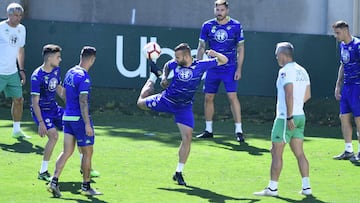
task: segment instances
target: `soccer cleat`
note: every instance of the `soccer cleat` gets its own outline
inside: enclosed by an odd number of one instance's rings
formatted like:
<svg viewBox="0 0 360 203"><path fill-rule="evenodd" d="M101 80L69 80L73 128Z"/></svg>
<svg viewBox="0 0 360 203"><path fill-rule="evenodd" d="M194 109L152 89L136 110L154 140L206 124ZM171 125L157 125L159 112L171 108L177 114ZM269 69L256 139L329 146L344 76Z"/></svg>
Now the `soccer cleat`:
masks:
<svg viewBox="0 0 360 203"><path fill-rule="evenodd" d="M51 181L51 176L48 171L46 171L42 173L39 172L38 177L39 180L43 180L49 182Z"/></svg>
<svg viewBox="0 0 360 203"><path fill-rule="evenodd" d="M91 169L90 174L90 178L100 177L98 176L100 176L100 172L93 169ZM82 170L80 168L80 173L83 174Z"/></svg>
<svg viewBox="0 0 360 203"><path fill-rule="evenodd" d="M150 72L154 73L154 74L158 77L162 75L162 70L159 68L157 66L154 61L150 60L149 59L150 68Z"/></svg>
<svg viewBox="0 0 360 203"><path fill-rule="evenodd" d="M253 194L257 196L278 196L278 190L276 189L272 189L269 187L268 187L263 190L259 192L254 192Z"/></svg>
<svg viewBox="0 0 360 203"><path fill-rule="evenodd" d="M182 172L176 172L173 176L173 180L178 182L179 185L183 185L186 186L186 181L185 183L184 179L182 175Z"/></svg>
<svg viewBox="0 0 360 203"><path fill-rule="evenodd" d="M238 132L238 134L237 132L235 136L237 141L241 143L241 142L245 142L245 138L243 134L243 133Z"/></svg>
<svg viewBox="0 0 360 203"><path fill-rule="evenodd" d="M308 188L303 188L299 193L303 195L312 195L312 190L309 186Z"/></svg>
<svg viewBox="0 0 360 203"><path fill-rule="evenodd" d="M12 137L17 139L20 138L30 139L32 137L27 135L22 131L21 130L15 133L13 133Z"/></svg>
<svg viewBox="0 0 360 203"><path fill-rule="evenodd" d="M83 187L81 189L81 194L83 195L90 196L101 195L104 194L92 188L87 189Z"/></svg>
<svg viewBox="0 0 360 203"><path fill-rule="evenodd" d="M358 154L353 156L350 158L349 159L352 163L356 163L360 161L360 151Z"/></svg>
<svg viewBox="0 0 360 203"><path fill-rule="evenodd" d="M345 151L343 153L333 157L333 159L338 160L348 160L352 157L354 157L354 153L353 152L349 152Z"/></svg>
<svg viewBox="0 0 360 203"><path fill-rule="evenodd" d="M58 185L57 182L53 181L51 181L48 185L48 191L52 193L53 195L53 197L58 198L59 198L63 195L61 193Z"/></svg>
<svg viewBox="0 0 360 203"><path fill-rule="evenodd" d="M210 131L204 130L206 131L202 131L204 132L196 136L198 138L213 138L213 133L208 132Z"/></svg>

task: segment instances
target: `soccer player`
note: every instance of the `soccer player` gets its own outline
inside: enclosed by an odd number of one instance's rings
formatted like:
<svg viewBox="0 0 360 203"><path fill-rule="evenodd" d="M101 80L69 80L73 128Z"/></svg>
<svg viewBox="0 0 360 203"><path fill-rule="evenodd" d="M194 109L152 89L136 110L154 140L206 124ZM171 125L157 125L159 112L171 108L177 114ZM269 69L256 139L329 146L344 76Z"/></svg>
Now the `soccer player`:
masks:
<svg viewBox="0 0 360 203"><path fill-rule="evenodd" d="M186 185L182 173L185 164L189 156L194 124L194 118L192 110L192 106L195 92L201 81L201 77L207 69L217 67L215 66L225 64L228 60L226 56L212 50L206 52L211 59L205 60L197 60L192 58L190 46L185 43L181 43L174 49L175 53L175 59L170 60L164 65L162 79L160 85L166 89L161 93L157 94L153 94L154 90L154 84L156 83L157 77L155 74L151 73L149 78L142 89L138 99L137 104L141 109L148 110L150 109L159 112L166 112L174 115L176 123L179 129L181 135L182 141L179 148L179 159L175 174L173 176L173 180L177 182L180 185ZM174 74L170 84L167 78L171 70ZM156 68L154 68L155 63L153 63L152 72L157 73Z"/></svg>
<svg viewBox="0 0 360 203"><path fill-rule="evenodd" d="M62 122L63 108L58 105L56 101L56 93L64 100L63 88L60 83L60 69L59 65L61 61L61 47L53 44L48 44L43 47L42 53L44 61L42 65L35 69L31 76L31 101L32 103L31 108L32 116L38 127L38 132L41 137L48 136L48 141L45 146L42 164L39 172L38 179L42 180L49 181L51 176L48 171L48 163L58 139L58 133L57 129L61 130L63 129Z"/></svg>
<svg viewBox="0 0 360 203"><path fill-rule="evenodd" d="M26 34L26 28L20 22L22 18L24 11L23 7L16 3L10 3L7 8L7 14L8 18L5 20L0 22L0 92L4 91L6 97L12 97L12 104L11 111L13 122L13 132L12 137L17 138L32 138L26 135L21 129L20 124L23 112L23 105L22 86L26 83L26 78L24 64L25 53L24 49Z"/></svg>
<svg viewBox="0 0 360 203"><path fill-rule="evenodd" d="M200 35L197 53L197 58L202 59L205 51L206 41L211 49L223 54L228 57L229 62L216 68L207 71L204 87L205 99L204 107L206 128L197 138L213 138L213 131L214 99L219 87L220 83L223 82L225 87L230 104L230 108L235 122L235 137L238 142L245 142L241 122L241 107L237 95L237 80L241 79L241 74L244 57L244 39L242 25L238 21L233 19L228 16L229 12L228 4L227 0L216 0L215 3L214 13L216 18L207 21L203 23Z"/></svg>
<svg viewBox="0 0 360 203"><path fill-rule="evenodd" d="M58 183L58 179L68 159L73 154L76 142L83 155L81 163L81 167L83 174L83 182L81 185L81 193L85 195L98 195L103 194L90 187L90 181L91 161L93 153L93 146L95 138L92 119L89 113L91 81L88 72L94 63L96 58L96 50L94 47L86 46L81 50L80 59L80 63L67 71L64 81L64 85L66 98L66 106L63 117L64 127L64 149L60 154L56 162L56 168L51 181L48 186L48 190L53 193L53 197L61 197L61 194Z"/></svg>
<svg viewBox="0 0 360 203"><path fill-rule="evenodd" d="M360 157L360 138L358 135L359 145L358 154L355 156L353 151L352 140L353 131L351 119L352 115L354 118L357 132L360 132L360 99L359 101L360 94L360 39L357 38L351 35L349 31L349 25L344 21L338 21L333 24L334 37L340 42L340 64L335 89L335 98L340 101L340 117L342 134L345 142L345 151L339 155L332 157L337 160L349 160L353 162L358 162Z"/></svg>
<svg viewBox="0 0 360 203"><path fill-rule="evenodd" d="M310 83L310 79L307 71L293 60L293 55L294 49L292 44L288 42L282 42L277 44L275 54L280 68L276 82L277 90L277 95L276 116L271 133L272 147L271 151L272 159L270 174L270 180L268 186L262 191L253 193L254 195L267 196L278 196L278 183L283 163L282 159L284 147L288 143L297 160L300 173L302 177L302 187L301 194L306 195L311 195L312 191L310 186L309 173L309 164L303 150L303 145L305 121L305 116L303 108L305 102L309 100L311 96Z"/></svg>

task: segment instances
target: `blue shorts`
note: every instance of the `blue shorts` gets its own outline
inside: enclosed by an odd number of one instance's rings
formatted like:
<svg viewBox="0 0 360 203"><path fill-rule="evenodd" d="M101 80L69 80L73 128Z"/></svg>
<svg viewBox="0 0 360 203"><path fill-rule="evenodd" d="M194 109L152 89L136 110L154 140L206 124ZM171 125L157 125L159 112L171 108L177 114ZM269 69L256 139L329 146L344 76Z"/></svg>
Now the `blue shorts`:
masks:
<svg viewBox="0 0 360 203"><path fill-rule="evenodd" d="M340 114L343 114L352 113L354 117L359 117L360 115L360 85L344 85L341 93L340 106Z"/></svg>
<svg viewBox="0 0 360 203"><path fill-rule="evenodd" d="M55 128L55 127L59 130L63 130L63 123L62 118L64 111L62 107L58 106L56 107L58 108L51 111L41 111L42 117L44 122L47 129ZM39 126L39 123L37 118L31 107L31 114L36 125Z"/></svg>
<svg viewBox="0 0 360 203"><path fill-rule="evenodd" d="M77 121L63 121L64 125L64 133L70 134L73 136L74 136L77 141L77 146L81 147L94 145L95 137L95 135L91 136L87 136L86 134L85 125L84 121L81 119ZM91 119L90 120L92 129L93 127L93 123Z"/></svg>
<svg viewBox="0 0 360 203"><path fill-rule="evenodd" d="M217 93L220 83L223 82L227 93L233 92L237 92L237 84L238 84L236 80L234 80L234 77L236 69L235 67L228 67L227 69L223 69L215 68L207 70L206 77L204 84L204 93Z"/></svg>
<svg viewBox="0 0 360 203"><path fill-rule="evenodd" d="M192 110L192 105L191 103L187 105L178 105L171 102L164 97L160 94L156 94L156 95L149 96L146 100L146 106L152 110L159 112L164 112L169 113L174 115L175 122L183 124L192 128L194 128L194 118Z"/></svg>

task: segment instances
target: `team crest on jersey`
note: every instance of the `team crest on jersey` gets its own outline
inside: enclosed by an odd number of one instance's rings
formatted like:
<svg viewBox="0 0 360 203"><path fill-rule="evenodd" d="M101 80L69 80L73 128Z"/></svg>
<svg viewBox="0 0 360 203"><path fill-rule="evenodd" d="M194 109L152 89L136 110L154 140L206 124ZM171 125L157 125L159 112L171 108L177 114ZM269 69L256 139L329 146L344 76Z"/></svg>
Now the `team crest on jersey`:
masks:
<svg viewBox="0 0 360 203"><path fill-rule="evenodd" d="M18 41L18 36L14 35L10 35L9 40L10 45L12 46L16 46L16 45Z"/></svg>
<svg viewBox="0 0 360 203"><path fill-rule="evenodd" d="M341 58L343 63L348 63L350 60L350 52L347 50L346 49L342 49L341 52Z"/></svg>
<svg viewBox="0 0 360 203"><path fill-rule="evenodd" d="M226 41L228 38L228 34L224 29L220 29L216 31L215 34L215 39L216 41L221 43Z"/></svg>
<svg viewBox="0 0 360 203"><path fill-rule="evenodd" d="M215 33L216 31L216 26L213 26L211 30L211 33Z"/></svg>
<svg viewBox="0 0 360 203"><path fill-rule="evenodd" d="M55 78L51 78L49 81L48 86L48 90L51 91L55 91L58 84L58 80Z"/></svg>
<svg viewBox="0 0 360 203"><path fill-rule="evenodd" d="M181 68L180 70L179 68L178 78L182 81L188 81L192 79L193 75L193 73L191 69L187 68Z"/></svg>
<svg viewBox="0 0 360 203"><path fill-rule="evenodd" d="M227 30L230 30L231 28L230 24L229 26L226 27Z"/></svg>

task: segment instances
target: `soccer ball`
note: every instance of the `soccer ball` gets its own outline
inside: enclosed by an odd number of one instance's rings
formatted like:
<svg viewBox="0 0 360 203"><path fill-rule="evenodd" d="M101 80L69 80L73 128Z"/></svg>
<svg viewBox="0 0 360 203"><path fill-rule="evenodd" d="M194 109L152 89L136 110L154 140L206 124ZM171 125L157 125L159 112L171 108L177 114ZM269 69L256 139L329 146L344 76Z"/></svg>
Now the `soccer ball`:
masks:
<svg viewBox="0 0 360 203"><path fill-rule="evenodd" d="M155 42L150 42L146 44L143 49L144 56L148 59L155 60L159 58L161 53L161 47Z"/></svg>

